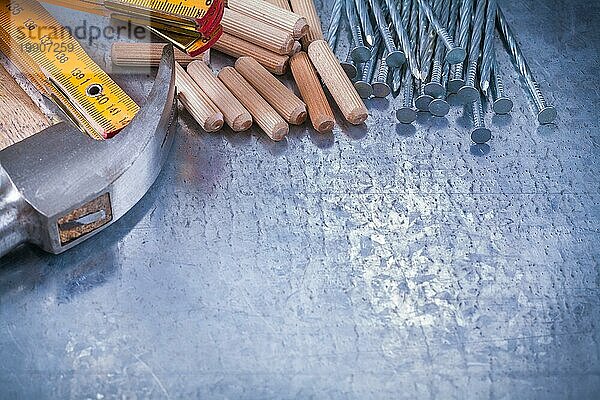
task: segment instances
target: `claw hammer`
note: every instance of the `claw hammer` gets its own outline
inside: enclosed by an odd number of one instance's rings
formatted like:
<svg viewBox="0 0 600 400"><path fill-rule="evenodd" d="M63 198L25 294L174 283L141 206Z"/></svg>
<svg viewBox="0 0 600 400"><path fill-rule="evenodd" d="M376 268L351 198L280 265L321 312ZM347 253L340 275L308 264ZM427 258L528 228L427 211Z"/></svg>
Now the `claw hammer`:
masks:
<svg viewBox="0 0 600 400"><path fill-rule="evenodd" d="M64 122L58 123L0 151L0 258L23 243L31 243L50 253L59 254L80 243L104 229L119 219L141 199L154 182L161 170L172 144L177 118L173 47L166 45L153 87L145 103L130 124L111 140L97 141L81 133L74 125ZM19 129L17 124L10 128Z"/></svg>

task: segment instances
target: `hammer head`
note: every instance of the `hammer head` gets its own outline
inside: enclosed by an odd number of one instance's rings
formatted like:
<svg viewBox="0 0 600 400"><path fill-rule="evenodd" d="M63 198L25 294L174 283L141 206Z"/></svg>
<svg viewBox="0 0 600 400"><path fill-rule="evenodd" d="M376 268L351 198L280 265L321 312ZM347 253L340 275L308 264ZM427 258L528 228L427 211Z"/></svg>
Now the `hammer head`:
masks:
<svg viewBox="0 0 600 400"><path fill-rule="evenodd" d="M167 45L164 51L162 60L152 89L145 104L130 124L115 137L105 141L97 141L83 134L71 124L61 122L0 152L0 171L11 184L21 205L18 215L18 228L26 233L26 240L49 252L58 254L74 246L105 228L120 218L142 198L156 179L169 152L173 138L173 128L176 124L176 98L173 48Z"/></svg>

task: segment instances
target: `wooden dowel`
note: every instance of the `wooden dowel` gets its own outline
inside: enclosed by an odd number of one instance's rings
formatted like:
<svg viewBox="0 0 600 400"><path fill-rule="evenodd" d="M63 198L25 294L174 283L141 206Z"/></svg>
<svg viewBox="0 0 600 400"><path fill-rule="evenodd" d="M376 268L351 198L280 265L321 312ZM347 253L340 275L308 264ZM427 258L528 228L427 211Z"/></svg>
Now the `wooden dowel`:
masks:
<svg viewBox="0 0 600 400"><path fill-rule="evenodd" d="M265 1L276 6L285 10L291 11L291 8L288 0L263 0Z"/></svg>
<svg viewBox="0 0 600 400"><path fill-rule="evenodd" d="M300 125L305 121L307 116L306 105L288 88L251 57L240 57L235 64L235 68L256 90L289 124Z"/></svg>
<svg viewBox="0 0 600 400"><path fill-rule="evenodd" d="M321 26L321 22L313 0L290 0L291 5L293 12L305 17L309 26L309 31L301 40L305 48L312 42L316 40L320 40L324 39Z"/></svg>
<svg viewBox="0 0 600 400"><path fill-rule="evenodd" d="M287 70L289 60L289 56L285 55L280 55L270 51L227 33L223 33L220 39L213 47L213 49L233 57L238 58L244 56L249 56L255 59L269 71L274 74L281 75L288 71Z"/></svg>
<svg viewBox="0 0 600 400"><path fill-rule="evenodd" d="M352 83L345 73L336 57L328 45L324 40L318 40L313 42L309 45L308 52L309 57L328 89L347 121L355 125L362 124L368 117L368 112L362 100L356 91Z"/></svg>
<svg viewBox="0 0 600 400"><path fill-rule="evenodd" d="M294 40L291 34L248 16L226 8L221 22L224 32L235 36L276 53L283 55L289 54L294 44Z"/></svg>
<svg viewBox="0 0 600 400"><path fill-rule="evenodd" d="M324 133L332 130L335 124L335 117L320 82L317 74L309 58L305 52L301 52L290 58L290 68L303 99L307 105L309 117L315 130L321 133Z"/></svg>
<svg viewBox="0 0 600 400"><path fill-rule="evenodd" d="M165 44L161 43L141 43L117 42L112 44L111 53L112 63L117 66L130 67L157 67L160 62ZM187 66L191 62L195 60L201 60L208 64L210 61L210 55L208 51L196 57L191 57L178 49L174 49L175 61L179 63L183 66Z"/></svg>
<svg viewBox="0 0 600 400"><path fill-rule="evenodd" d="M258 126L272 139L276 141L282 140L289 132L289 126L285 121L249 83L232 67L225 67L219 72L218 77L242 104L249 110Z"/></svg>
<svg viewBox="0 0 600 400"><path fill-rule="evenodd" d="M212 101L223 114L225 123L230 126L232 130L238 132L248 130L252 125L252 118L250 114L221 81L214 76L211 69L207 65L201 61L195 61L190 63L187 69L188 73L201 89Z"/></svg>
<svg viewBox="0 0 600 400"><path fill-rule="evenodd" d="M302 46L300 42L299 41L295 41L292 50L289 55L290 57L296 54L302 50Z"/></svg>
<svg viewBox="0 0 600 400"><path fill-rule="evenodd" d="M224 121L223 115L212 102L208 96L202 91L194 81L180 65L176 62L176 84L181 102L194 118L206 132L216 132L222 128Z"/></svg>
<svg viewBox="0 0 600 400"><path fill-rule="evenodd" d="M298 39L304 36L308 32L309 28L306 18L290 11L285 10L262 0L228 0L228 7L233 10L292 34L293 39Z"/></svg>
<svg viewBox="0 0 600 400"><path fill-rule="evenodd" d="M51 121L46 117L22 88L17 83L9 73L0 64L0 150L20 141L52 125Z"/></svg>

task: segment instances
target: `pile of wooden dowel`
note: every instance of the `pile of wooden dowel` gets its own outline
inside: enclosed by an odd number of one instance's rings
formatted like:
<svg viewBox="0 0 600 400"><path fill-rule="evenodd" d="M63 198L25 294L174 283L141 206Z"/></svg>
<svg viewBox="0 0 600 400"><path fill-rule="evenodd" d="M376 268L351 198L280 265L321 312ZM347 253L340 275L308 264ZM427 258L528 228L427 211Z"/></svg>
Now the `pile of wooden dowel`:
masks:
<svg viewBox="0 0 600 400"><path fill-rule="evenodd" d="M322 133L331 131L336 123L333 111L323 86L324 85L346 121L355 125L363 123L368 117L368 112L363 102L329 46L323 39L321 24L312 0L291 0L291 9L287 2L275 5L265 0L228 0L222 23L225 33L213 48L236 59L234 67L225 67L215 74L209 65L209 57L194 59L176 51L176 78L180 101L206 132L219 131L225 124L237 132L247 130L255 122L272 140L282 140L289 131L289 125L301 125L309 118L314 129ZM112 50L112 61L116 66L156 66L163 46L157 43L114 43ZM300 98L275 76L286 72L289 68L300 93Z"/></svg>

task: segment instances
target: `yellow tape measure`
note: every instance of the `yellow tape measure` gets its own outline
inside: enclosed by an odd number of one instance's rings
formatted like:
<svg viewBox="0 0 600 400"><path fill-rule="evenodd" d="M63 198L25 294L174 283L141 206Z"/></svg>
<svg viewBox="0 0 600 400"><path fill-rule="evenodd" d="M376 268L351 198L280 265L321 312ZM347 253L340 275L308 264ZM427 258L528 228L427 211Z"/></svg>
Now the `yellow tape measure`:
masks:
<svg viewBox="0 0 600 400"><path fill-rule="evenodd" d="M0 40L3 52L21 68L26 69L26 73L36 85L44 88L82 129L92 136L99 139L112 137L127 125L140 109L131 98L88 56L76 40L35 0L0 0Z"/></svg>
<svg viewBox="0 0 600 400"><path fill-rule="evenodd" d="M116 7L126 7L134 9L151 11L154 13L160 13L164 15L171 15L174 17L187 19L194 24L196 19L200 19L204 17L212 4L212 0L207 2L194 0L105 0L104 3L107 8Z"/></svg>
<svg viewBox="0 0 600 400"><path fill-rule="evenodd" d="M208 34L215 29L220 22L222 14L223 0L104 0L104 5L107 9L132 16L151 18L155 18L167 24L175 26L182 25L188 25L193 26L200 32L204 34Z"/></svg>

